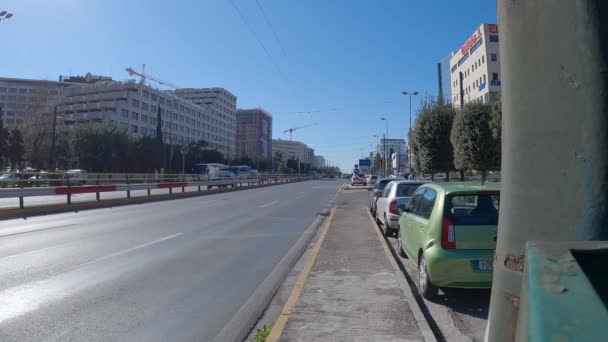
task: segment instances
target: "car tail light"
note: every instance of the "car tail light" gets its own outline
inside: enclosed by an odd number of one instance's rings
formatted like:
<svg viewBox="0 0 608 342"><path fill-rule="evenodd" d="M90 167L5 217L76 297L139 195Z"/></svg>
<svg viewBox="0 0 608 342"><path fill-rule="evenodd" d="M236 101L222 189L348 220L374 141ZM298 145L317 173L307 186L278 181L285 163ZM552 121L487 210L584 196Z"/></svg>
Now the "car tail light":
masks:
<svg viewBox="0 0 608 342"><path fill-rule="evenodd" d="M455 228L451 219L444 217L442 223L441 244L442 248L447 249L456 249L455 232Z"/></svg>
<svg viewBox="0 0 608 342"><path fill-rule="evenodd" d="M398 201L394 200L390 202L389 207L389 211L391 214L398 215L400 214L397 208L397 202Z"/></svg>
<svg viewBox="0 0 608 342"><path fill-rule="evenodd" d="M380 190L376 189L377 190L373 190L373 195L380 195Z"/></svg>

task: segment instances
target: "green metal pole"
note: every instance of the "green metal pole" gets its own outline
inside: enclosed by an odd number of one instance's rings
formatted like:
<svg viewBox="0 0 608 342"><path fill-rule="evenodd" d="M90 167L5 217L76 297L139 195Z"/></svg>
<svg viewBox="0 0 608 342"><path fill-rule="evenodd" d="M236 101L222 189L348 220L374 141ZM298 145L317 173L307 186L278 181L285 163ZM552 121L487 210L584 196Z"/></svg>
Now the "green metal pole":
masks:
<svg viewBox="0 0 608 342"><path fill-rule="evenodd" d="M502 175L501 200L492 294L486 341L498 342L515 340L526 241L533 240L571 241L576 240L608 240L608 157L608 74L605 69L608 64L608 22L600 22L608 13L608 4L601 0L561 1L547 0L527 1L497 0L500 41L503 113Z"/></svg>

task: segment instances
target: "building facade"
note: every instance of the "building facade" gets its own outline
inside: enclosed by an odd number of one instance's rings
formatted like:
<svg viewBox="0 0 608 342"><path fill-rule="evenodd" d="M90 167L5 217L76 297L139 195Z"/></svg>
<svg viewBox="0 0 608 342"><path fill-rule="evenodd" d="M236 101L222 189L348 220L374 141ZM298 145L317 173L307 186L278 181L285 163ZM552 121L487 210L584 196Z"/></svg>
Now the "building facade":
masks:
<svg viewBox="0 0 608 342"><path fill-rule="evenodd" d="M254 109L239 109L236 113L236 156L240 158L246 157L253 161L257 161L261 159L272 160L272 115L260 108Z"/></svg>
<svg viewBox="0 0 608 342"><path fill-rule="evenodd" d="M282 162L285 163L290 159L295 159L304 164L308 164L312 165L314 158L314 150L310 148L305 144L301 142L284 140L280 139L272 139L273 162L275 166Z"/></svg>
<svg viewBox="0 0 608 342"><path fill-rule="evenodd" d="M407 172L406 168L408 165L408 152L407 145L404 139L386 139L382 138L377 146L376 151L380 156L383 166L386 160L388 161L388 165L392 165L388 168L393 170L393 172Z"/></svg>
<svg viewBox="0 0 608 342"><path fill-rule="evenodd" d="M11 78L6 78L2 77L0 80L0 106L2 107L0 114L2 117L4 127L11 129L17 126L24 124L26 117L30 117L37 114L49 113L51 106L61 98L64 89L74 84L73 83L42 80Z"/></svg>
<svg viewBox="0 0 608 342"><path fill-rule="evenodd" d="M130 135L136 137L155 136L158 115L160 110L163 139L167 144L178 145L184 145L192 141L204 140L209 143L209 147L225 153L219 143L220 139L226 139L219 131L219 125L212 121L212 116L203 108L172 93L156 89L142 83L133 81L123 82L112 82L89 84L73 85L63 90L63 95L58 101L57 112L64 126L68 128L76 124L87 122L94 122L111 126L118 126L128 131Z"/></svg>
<svg viewBox="0 0 608 342"><path fill-rule="evenodd" d="M208 141L219 147L217 149L225 155L229 159L234 159L236 155L236 109L237 97L223 88L182 88L174 91L173 93L180 97L191 101L195 104L203 108L205 112L210 118L210 126L212 130L213 140Z"/></svg>
<svg viewBox="0 0 608 342"><path fill-rule="evenodd" d="M452 53L440 61L437 65L438 71L438 95L442 97L445 104L452 103L451 71L450 61L454 53Z"/></svg>
<svg viewBox="0 0 608 342"><path fill-rule="evenodd" d="M499 59L499 43L498 26L495 24L481 24L466 42L453 55L450 60L450 74L452 103L458 108L469 102L491 103L499 96L501 88L501 83Z"/></svg>

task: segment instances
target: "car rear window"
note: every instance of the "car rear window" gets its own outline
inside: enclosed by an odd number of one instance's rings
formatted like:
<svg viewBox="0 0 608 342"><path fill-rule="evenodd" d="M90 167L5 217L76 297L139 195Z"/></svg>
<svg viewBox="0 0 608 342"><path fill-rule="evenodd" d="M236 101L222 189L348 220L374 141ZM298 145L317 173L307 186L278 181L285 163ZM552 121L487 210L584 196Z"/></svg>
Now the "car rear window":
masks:
<svg viewBox="0 0 608 342"><path fill-rule="evenodd" d="M401 183L400 185L399 183L396 192L396 197L411 197L418 188L419 188L420 184L413 184Z"/></svg>
<svg viewBox="0 0 608 342"><path fill-rule="evenodd" d="M445 209L445 215L451 217L455 225L498 225L499 199L499 193L493 193L491 194L465 194L451 195L446 198Z"/></svg>
<svg viewBox="0 0 608 342"><path fill-rule="evenodd" d="M391 180L387 180L385 181L379 181L376 186L377 189L379 190L383 190L390 181L393 181Z"/></svg>

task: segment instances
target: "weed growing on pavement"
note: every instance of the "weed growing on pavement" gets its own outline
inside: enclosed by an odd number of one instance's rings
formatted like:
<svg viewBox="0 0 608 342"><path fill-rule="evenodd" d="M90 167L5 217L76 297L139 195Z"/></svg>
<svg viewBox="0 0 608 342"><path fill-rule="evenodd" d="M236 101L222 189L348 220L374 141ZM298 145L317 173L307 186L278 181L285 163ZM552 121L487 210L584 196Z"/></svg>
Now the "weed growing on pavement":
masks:
<svg viewBox="0 0 608 342"><path fill-rule="evenodd" d="M257 329L257 332L254 338L253 342L265 342L268 337L270 333L272 328L272 324L268 325L265 325L261 328L263 329Z"/></svg>

